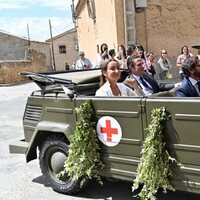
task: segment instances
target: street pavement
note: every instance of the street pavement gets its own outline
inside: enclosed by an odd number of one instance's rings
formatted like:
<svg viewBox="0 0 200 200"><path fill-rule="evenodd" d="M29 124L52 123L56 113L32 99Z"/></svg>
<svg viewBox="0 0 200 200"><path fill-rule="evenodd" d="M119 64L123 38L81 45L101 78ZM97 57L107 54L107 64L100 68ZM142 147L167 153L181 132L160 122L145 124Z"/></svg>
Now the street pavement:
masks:
<svg viewBox="0 0 200 200"><path fill-rule="evenodd" d="M39 161L35 160L28 163L25 162L25 156L23 155L9 154L9 144L17 140L23 139L22 119L27 97L30 95L33 90L38 89L35 83L27 83L19 85L6 87L0 87L0 113L1 111L0 120L0 200L72 200L94 199L103 200L128 200L139 199L133 197L131 191L132 183L121 181L112 182L104 179L104 185L100 186L96 181L92 181L81 191L75 195L72 196L58 193L52 190L45 182L39 167ZM199 200L200 196L188 193L178 192L169 192L164 195L161 191L158 195L158 200Z"/></svg>

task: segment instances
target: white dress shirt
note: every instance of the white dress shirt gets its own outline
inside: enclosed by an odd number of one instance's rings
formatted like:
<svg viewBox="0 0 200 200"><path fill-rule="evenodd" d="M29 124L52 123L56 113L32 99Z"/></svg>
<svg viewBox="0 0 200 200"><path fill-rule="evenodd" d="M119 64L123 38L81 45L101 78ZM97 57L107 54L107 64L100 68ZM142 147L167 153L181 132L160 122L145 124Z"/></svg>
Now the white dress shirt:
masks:
<svg viewBox="0 0 200 200"><path fill-rule="evenodd" d="M137 76L132 74L131 76L133 76L133 79L134 77L139 84L141 88L145 95L145 96L149 96L153 94L153 90L151 91L143 85L140 79L140 76ZM143 79L150 88L152 88L150 84L143 78Z"/></svg>
<svg viewBox="0 0 200 200"><path fill-rule="evenodd" d="M111 89L110 84L107 80L107 82L97 90L95 96L114 96ZM122 97L123 96L138 96L141 94L138 94L130 88L126 86L122 83L117 83L117 85L120 91Z"/></svg>
<svg viewBox="0 0 200 200"><path fill-rule="evenodd" d="M75 68L76 70L85 69L91 69L92 68L92 64L89 59L85 58L83 60L79 59L80 60L77 60Z"/></svg>

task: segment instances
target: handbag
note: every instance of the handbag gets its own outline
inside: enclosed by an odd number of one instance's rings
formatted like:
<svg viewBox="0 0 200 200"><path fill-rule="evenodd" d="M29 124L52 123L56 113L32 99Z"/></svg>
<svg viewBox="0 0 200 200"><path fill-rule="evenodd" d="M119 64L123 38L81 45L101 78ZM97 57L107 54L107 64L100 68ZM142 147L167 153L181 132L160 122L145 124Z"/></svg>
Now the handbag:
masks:
<svg viewBox="0 0 200 200"><path fill-rule="evenodd" d="M173 78L172 73L168 70L166 73L167 80L168 79L172 79Z"/></svg>

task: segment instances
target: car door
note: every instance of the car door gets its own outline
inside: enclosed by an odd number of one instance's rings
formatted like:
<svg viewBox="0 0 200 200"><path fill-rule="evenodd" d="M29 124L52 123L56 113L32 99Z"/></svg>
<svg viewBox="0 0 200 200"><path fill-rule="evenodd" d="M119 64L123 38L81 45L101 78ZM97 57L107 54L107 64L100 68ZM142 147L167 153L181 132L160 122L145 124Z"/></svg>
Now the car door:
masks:
<svg viewBox="0 0 200 200"><path fill-rule="evenodd" d="M122 137L119 142L116 146L109 146L101 142L101 146L103 150L103 156L107 166L106 173L104 170L104 175L125 179L132 179L135 174L137 166L139 162L141 147L143 139L143 133L142 110L141 99L143 98L137 97L90 97L93 103L97 114L98 120L106 116L110 117L118 122L118 123L121 128L122 133ZM86 100L89 99L84 97L77 97L77 107ZM104 126L106 130L114 128L112 122L111 123ZM115 136L111 136L111 140Z"/></svg>
<svg viewBox="0 0 200 200"><path fill-rule="evenodd" d="M180 168L175 169L174 177L173 177L176 187L182 190L187 191L200 192L200 108L200 98L163 98L150 98L146 99L146 107L147 118L145 122L146 127L151 121L150 117L150 113L152 109L158 107L165 106L167 111L171 114L171 120L167 122L167 125L165 131L165 137L169 151L182 165Z"/></svg>

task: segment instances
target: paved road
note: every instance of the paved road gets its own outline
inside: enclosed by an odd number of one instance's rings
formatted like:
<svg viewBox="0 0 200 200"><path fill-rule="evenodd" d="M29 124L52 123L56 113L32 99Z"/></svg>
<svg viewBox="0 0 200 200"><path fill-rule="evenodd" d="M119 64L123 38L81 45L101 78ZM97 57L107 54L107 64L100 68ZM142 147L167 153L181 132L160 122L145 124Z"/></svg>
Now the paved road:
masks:
<svg viewBox="0 0 200 200"><path fill-rule="evenodd" d="M24 155L19 155L9 154L8 144L23 138L22 121L21 121L27 97L37 86L33 83L30 83L21 85L9 87L0 87L0 113L1 111L0 120L0 200L65 200L97 199L100 200L106 199L113 200L130 200L137 199L132 197L131 190L131 183L119 181L120 182L112 182L104 180L103 188L94 181L90 182L83 190L74 196L65 195L54 192L49 186L45 184L44 179L41 173L38 160L31 161L30 163L25 163L25 159ZM168 192L166 195L161 193L158 194L158 199L161 200L200 200L200 195L196 196L188 193L176 192Z"/></svg>

